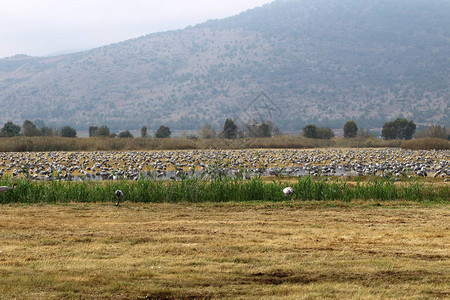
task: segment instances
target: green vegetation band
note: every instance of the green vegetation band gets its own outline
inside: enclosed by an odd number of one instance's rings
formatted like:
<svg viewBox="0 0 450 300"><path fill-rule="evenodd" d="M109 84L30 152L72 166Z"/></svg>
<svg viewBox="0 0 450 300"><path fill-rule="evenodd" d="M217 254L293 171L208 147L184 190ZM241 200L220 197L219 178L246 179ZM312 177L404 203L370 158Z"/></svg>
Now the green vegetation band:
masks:
<svg viewBox="0 0 450 300"><path fill-rule="evenodd" d="M97 202L112 202L116 201L114 193L115 189L121 189L124 194L123 201L128 201L141 203L162 202L217 202L240 201L285 201L282 189L288 185L277 182L265 183L259 177L248 181L227 177L220 180L185 179L180 181L157 181L149 179L141 179L137 181L91 182L63 182L59 181L37 182L25 180L18 181L18 185L11 191L0 194L0 203L59 203L80 202L84 203ZM354 187L343 181L328 182L324 179L315 179L311 177L300 177L297 182L290 185L296 190L291 200L336 200L349 201L358 199L424 201L443 202L448 201L450 193L448 186L435 188L432 184L428 185L415 181L408 182L403 186L397 186L387 179L374 178L366 182L358 182ZM0 181L0 185L12 185L11 179L5 178Z"/></svg>

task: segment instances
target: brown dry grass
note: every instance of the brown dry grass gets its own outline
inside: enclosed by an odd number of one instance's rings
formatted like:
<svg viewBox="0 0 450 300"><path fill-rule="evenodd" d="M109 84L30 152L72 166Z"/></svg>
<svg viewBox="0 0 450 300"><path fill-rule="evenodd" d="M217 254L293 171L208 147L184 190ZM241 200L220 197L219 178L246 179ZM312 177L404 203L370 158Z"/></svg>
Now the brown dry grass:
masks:
<svg viewBox="0 0 450 300"><path fill-rule="evenodd" d="M450 141L440 138L434 138L427 137L423 138L420 138L402 142L402 149L423 150L449 150L450 148Z"/></svg>
<svg viewBox="0 0 450 300"><path fill-rule="evenodd" d="M314 139L310 139L299 136L284 135L279 137L263 138L225 139L220 138L210 139L191 139L182 137L161 139L157 138L74 138L52 137L1 137L0 152L23 152L46 151L113 151L144 150L171 150L194 149L254 149L259 148L296 149L313 148L336 147L342 148L383 147L400 147L403 143L398 140L384 140L372 138L360 138L354 139L334 138L330 140Z"/></svg>
<svg viewBox="0 0 450 300"><path fill-rule="evenodd" d="M450 240L449 235L450 213L447 205L422 206L418 204L390 203L295 202L291 203L165 204L126 204L120 208L102 204L55 206L0 206L0 299L268 299L395 299L442 299L450 297Z"/></svg>

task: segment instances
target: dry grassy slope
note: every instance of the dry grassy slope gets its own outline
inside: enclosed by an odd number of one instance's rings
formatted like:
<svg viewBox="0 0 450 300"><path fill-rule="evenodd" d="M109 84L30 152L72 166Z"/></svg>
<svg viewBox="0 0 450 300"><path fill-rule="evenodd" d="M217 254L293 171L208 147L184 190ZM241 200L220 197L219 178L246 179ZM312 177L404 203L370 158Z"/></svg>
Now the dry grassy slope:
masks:
<svg viewBox="0 0 450 300"><path fill-rule="evenodd" d="M84 52L48 58L14 57L0 60L0 104L6 108L2 113L0 121L14 120L21 123L25 119L42 119L48 123L67 123L79 127L103 124L122 129L138 128L142 125L157 127L163 122L175 128L198 128L202 122L222 124L224 119L238 113L263 90L282 107L283 117L276 120L279 126L289 128L313 121L329 125L335 120L361 117L362 126L383 124L384 120L396 117L401 114L418 122L448 123L450 50L449 35L450 22L444 12L450 9L448 1L437 0L391 1L382 0L345 2L334 0L313 1L309 0L279 1L265 7L248 11L234 17L209 22L182 30L155 34Z"/></svg>

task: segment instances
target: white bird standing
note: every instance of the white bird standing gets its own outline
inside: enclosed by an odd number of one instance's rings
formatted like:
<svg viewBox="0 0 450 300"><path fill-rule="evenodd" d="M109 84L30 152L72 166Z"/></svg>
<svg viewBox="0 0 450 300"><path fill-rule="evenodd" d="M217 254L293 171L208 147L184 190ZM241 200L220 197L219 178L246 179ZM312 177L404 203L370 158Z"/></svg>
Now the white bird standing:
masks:
<svg viewBox="0 0 450 300"><path fill-rule="evenodd" d="M0 193L2 193L8 191L15 189L13 188L18 184L16 183L15 183L11 186L13 187L5 186L0 186Z"/></svg>
<svg viewBox="0 0 450 300"><path fill-rule="evenodd" d="M117 199L117 204L116 202L115 206L119 206L120 204L121 197L123 196L123 192L120 190L116 190L115 192L115 196L116 194L118 201Z"/></svg>
<svg viewBox="0 0 450 300"><path fill-rule="evenodd" d="M283 193L284 193L286 199L288 199L286 198L294 193L294 189L291 187L287 187L283 189Z"/></svg>

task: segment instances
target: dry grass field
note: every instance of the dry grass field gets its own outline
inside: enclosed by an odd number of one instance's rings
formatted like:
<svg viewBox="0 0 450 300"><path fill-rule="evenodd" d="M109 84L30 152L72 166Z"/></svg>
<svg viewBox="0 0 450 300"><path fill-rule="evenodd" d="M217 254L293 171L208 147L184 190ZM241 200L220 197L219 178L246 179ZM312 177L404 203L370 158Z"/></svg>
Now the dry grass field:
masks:
<svg viewBox="0 0 450 300"><path fill-rule="evenodd" d="M75 138L49 137L13 137L7 138L3 137L0 146L0 152L64 151L102 151L155 150L205 149L238 149L261 148L293 148L344 147L348 148L355 147L400 147L403 143L398 140L382 140L374 138L360 139L361 138L353 139L335 138L331 140L313 139L308 139L300 136L290 135L279 136L281 137L263 138L225 139L220 138L208 139L170 138L161 139L157 138Z"/></svg>
<svg viewBox="0 0 450 300"><path fill-rule="evenodd" d="M395 202L306 202L276 202L177 204L133 204L126 202L120 209L110 204L23 205L0 205L0 299L345 299L450 299L450 211L448 205Z"/></svg>

